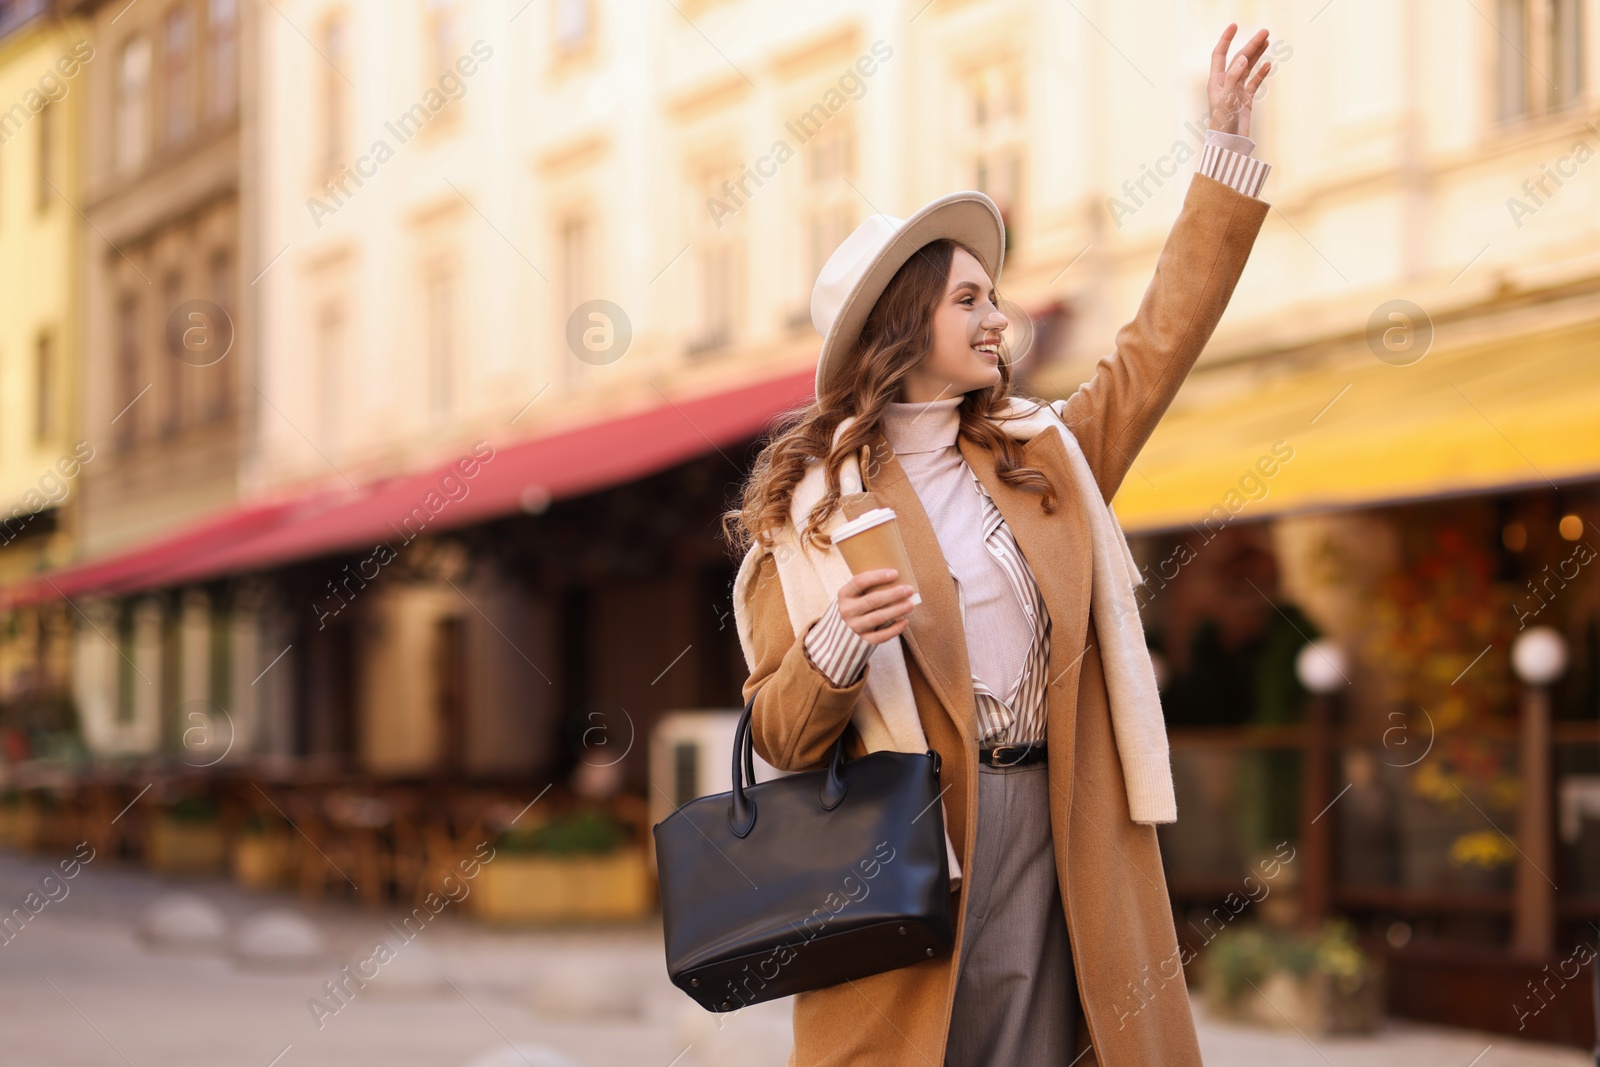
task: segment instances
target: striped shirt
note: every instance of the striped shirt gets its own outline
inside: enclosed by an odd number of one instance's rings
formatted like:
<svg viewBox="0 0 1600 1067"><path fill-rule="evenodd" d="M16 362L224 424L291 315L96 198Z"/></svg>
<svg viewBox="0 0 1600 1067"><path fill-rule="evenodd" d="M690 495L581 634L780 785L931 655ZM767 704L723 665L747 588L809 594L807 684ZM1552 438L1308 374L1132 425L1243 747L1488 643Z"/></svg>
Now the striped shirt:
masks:
<svg viewBox="0 0 1600 1067"><path fill-rule="evenodd" d="M1042 742L1044 738L1046 672L1050 646L1051 620L1032 571L993 500L970 467L964 463L980 506L984 547L1003 573L1010 593L1021 607L1029 625L1021 669L998 694L975 672L972 677L981 744ZM874 645L855 633L841 617L836 599L818 622L807 632L805 649L813 662L836 687L848 687L860 678ZM960 576L954 567L948 568L955 583L964 628L968 622L967 596Z"/></svg>
<svg viewBox="0 0 1600 1067"><path fill-rule="evenodd" d="M993 500L955 446L961 396L921 404L889 403L882 428L932 520L956 587L969 653L981 745L1043 743L1051 622L1033 573ZM855 633L839 614L837 599L805 634L804 647L811 664L835 687L846 687L859 681L875 646ZM1258 193L1271 166L1249 157L1255 145L1249 138L1209 130L1198 171L1252 197ZM973 555L969 539L978 534L988 558ZM970 477L973 495L965 495L963 471Z"/></svg>
<svg viewBox="0 0 1600 1067"><path fill-rule="evenodd" d="M1268 164L1250 157L1248 153L1230 150L1219 138L1227 137L1248 143L1253 150L1253 141L1244 137L1220 134L1216 131L1208 131L1208 141L1203 149L1198 171L1223 183L1248 196L1256 197L1271 168Z"/></svg>
<svg viewBox="0 0 1600 1067"><path fill-rule="evenodd" d="M1032 571L994 501L973 472L973 483L983 503L984 544L1004 570L1013 592L1028 614L1032 629L1023 668L1003 695L994 693L976 674L973 679L982 743L1039 743L1044 740L1046 703L1045 694L1047 665L1050 649L1051 619ZM958 598L965 624L965 596L957 579Z"/></svg>

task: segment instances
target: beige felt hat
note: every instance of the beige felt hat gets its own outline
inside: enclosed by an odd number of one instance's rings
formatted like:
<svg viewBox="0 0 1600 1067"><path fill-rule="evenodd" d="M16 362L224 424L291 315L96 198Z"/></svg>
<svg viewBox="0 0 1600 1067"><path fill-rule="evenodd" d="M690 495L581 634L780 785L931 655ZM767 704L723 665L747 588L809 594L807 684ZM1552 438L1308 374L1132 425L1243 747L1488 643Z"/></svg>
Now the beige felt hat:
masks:
<svg viewBox="0 0 1600 1067"><path fill-rule="evenodd" d="M811 301L811 319L824 340L816 372L816 393L821 396L825 381L848 366L864 322L880 295L899 269L925 244L946 237L973 249L994 283L998 284L1004 257L1004 223L997 205L983 192L969 190L948 194L932 201L904 220L881 214L870 215L837 247L822 268L814 285Z"/></svg>

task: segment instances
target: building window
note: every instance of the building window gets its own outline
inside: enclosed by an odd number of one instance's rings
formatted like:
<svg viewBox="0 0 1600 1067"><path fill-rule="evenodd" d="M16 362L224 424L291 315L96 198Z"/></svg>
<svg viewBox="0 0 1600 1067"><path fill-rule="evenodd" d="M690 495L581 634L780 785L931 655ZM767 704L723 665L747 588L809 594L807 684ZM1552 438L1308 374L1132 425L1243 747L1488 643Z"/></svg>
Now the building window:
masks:
<svg viewBox="0 0 1600 1067"><path fill-rule="evenodd" d="M322 51L328 62L321 66L321 163L324 173L335 172L344 161L348 136L349 108L348 85L342 72L347 59L348 45L348 28L342 15L336 15L323 26Z"/></svg>
<svg viewBox="0 0 1600 1067"><path fill-rule="evenodd" d="M219 251L212 256L209 265L211 299L226 318L226 322L213 324L213 331L224 331L231 340L230 349L215 362L203 368L206 390L204 414L207 421L220 421L226 418L232 410L235 355L231 348L237 345L237 325L233 320L233 259L228 251Z"/></svg>
<svg viewBox="0 0 1600 1067"><path fill-rule="evenodd" d="M441 269L430 274L426 285L427 341L427 369L430 398L430 412L435 417L445 417L453 410L456 400L457 365L456 292L455 279L452 271Z"/></svg>
<svg viewBox="0 0 1600 1067"><path fill-rule="evenodd" d="M330 451L336 451L340 444L341 434L340 405L344 402L343 379L347 354L345 350L345 325L342 309L337 305L331 304L324 307L317 319L315 352L317 363L318 407L317 413L318 426L322 447Z"/></svg>
<svg viewBox="0 0 1600 1067"><path fill-rule="evenodd" d="M149 82L151 66L151 48L147 38L140 36L132 39L124 45L118 61L115 139L115 157L117 169L125 172L133 170L143 163L148 150L149 128Z"/></svg>
<svg viewBox="0 0 1600 1067"><path fill-rule="evenodd" d="M53 105L45 105L36 118L38 136L36 162L36 210L42 213L48 209L54 197L57 185L56 156L58 109Z"/></svg>
<svg viewBox="0 0 1600 1067"><path fill-rule="evenodd" d="M118 413L112 416L115 428L117 447L122 450L130 448L135 441L138 418L135 402L144 388L141 379L138 329L139 311L138 296L128 292L119 300L117 312L117 367L116 372Z"/></svg>
<svg viewBox="0 0 1600 1067"><path fill-rule="evenodd" d="M424 0L425 28L425 55L426 67L423 73L423 86L435 86L442 73L451 68L461 53L459 42L459 15L456 0Z"/></svg>
<svg viewBox="0 0 1600 1067"><path fill-rule="evenodd" d="M559 336L557 351L564 362L566 380L570 385L578 381L583 363L571 349L568 331L569 320L578 306L594 296L594 257L592 225L586 216L576 213L562 220L559 231L560 255L560 306L556 317Z"/></svg>
<svg viewBox="0 0 1600 1067"><path fill-rule="evenodd" d="M972 71L960 80L964 99L967 130L962 143L966 156L965 177L970 186L988 195L996 204L1006 222L1006 242L1008 250L1015 238L1016 218L1023 197L1022 178L1026 135L1020 70L1016 66L995 64Z"/></svg>
<svg viewBox="0 0 1600 1067"><path fill-rule="evenodd" d="M806 190L800 222L802 255L800 283L797 294L798 300L790 315L789 326L800 327L810 323L810 295L816 279L827 259L856 226L856 194L850 183L855 174L855 132L849 124L840 122L823 128L803 146Z"/></svg>
<svg viewBox="0 0 1600 1067"><path fill-rule="evenodd" d="M695 246L697 292L693 303L697 320L691 330L688 352L692 356L721 349L730 344L738 330L744 290L744 215L742 211L714 216L704 205L727 201L727 184L738 177L737 167L718 165L700 169L696 184L700 230Z"/></svg>
<svg viewBox="0 0 1600 1067"><path fill-rule="evenodd" d="M49 331L40 333L36 341L35 358L35 421L34 434L36 442L41 445L47 445L56 433L57 388L53 336Z"/></svg>
<svg viewBox="0 0 1600 1067"><path fill-rule="evenodd" d="M168 144L177 144L190 134L193 103L193 22L191 9L187 3L178 3L169 9L164 19L162 37L164 136Z"/></svg>
<svg viewBox="0 0 1600 1067"><path fill-rule="evenodd" d="M1528 108L1528 100L1526 91L1527 71L1524 66L1527 43L1524 36L1527 20L1527 0L1499 0L1498 95L1498 117L1503 123L1526 115Z"/></svg>
<svg viewBox="0 0 1600 1067"><path fill-rule="evenodd" d="M461 14L457 0L424 0L424 37L423 46L424 68L420 73L423 92L445 92L447 103L424 126L433 136L453 126L458 120L460 107L452 106L466 89L454 65L463 53L460 37Z"/></svg>
<svg viewBox="0 0 1600 1067"><path fill-rule="evenodd" d="M739 288L740 247L734 241L720 241L702 251L700 258L701 273L700 329L692 348L695 353L710 351L727 346L732 340L734 328L735 295Z"/></svg>
<svg viewBox="0 0 1600 1067"><path fill-rule="evenodd" d="M589 40L592 22L589 0L555 0L554 8L555 26L555 40L558 50L564 54L581 50Z"/></svg>
<svg viewBox="0 0 1600 1067"><path fill-rule="evenodd" d="M159 434L165 438L176 434L184 422L184 372L192 368L174 356L170 358L159 358L159 348L155 377L159 384L156 392L161 395L150 398L160 405ZM165 277L162 288L162 308L177 308L183 301L181 274L174 272Z"/></svg>
<svg viewBox="0 0 1600 1067"><path fill-rule="evenodd" d="M1551 79L1555 85L1547 85L1549 104L1552 109L1565 107L1578 102L1584 90L1583 47L1587 29L1583 24L1583 0L1548 0L1545 34L1550 62Z"/></svg>
<svg viewBox="0 0 1600 1067"><path fill-rule="evenodd" d="M238 0L209 0L207 23L208 43L208 103L212 117L223 118L231 116L236 110L238 98Z"/></svg>
<svg viewBox="0 0 1600 1067"><path fill-rule="evenodd" d="M1583 15L1584 0L1499 0L1498 9L1496 114L1500 122L1508 123L1566 109L1581 100L1585 82L1583 43L1586 30Z"/></svg>

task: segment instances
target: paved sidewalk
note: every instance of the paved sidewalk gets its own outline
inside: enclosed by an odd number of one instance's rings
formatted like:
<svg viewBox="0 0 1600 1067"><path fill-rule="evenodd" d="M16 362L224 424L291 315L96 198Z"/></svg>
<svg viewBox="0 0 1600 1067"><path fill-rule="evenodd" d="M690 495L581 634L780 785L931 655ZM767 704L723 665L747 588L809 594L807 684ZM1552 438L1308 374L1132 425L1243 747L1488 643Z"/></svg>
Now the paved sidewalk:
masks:
<svg viewBox="0 0 1600 1067"><path fill-rule="evenodd" d="M8 1067L544 1067L783 1067L789 1046L789 1001L760 1005L724 1017L706 1014L666 981L657 923L601 931L501 932L446 912L403 944L388 923L401 917L340 906L304 909L288 894L251 894L223 881L169 882L97 859L0 950L0 1061ZM1316 1039L1234 1026L1200 1018L1206 1062L1229 1067L1588 1067L1590 1060L1578 1051L1515 1042L1498 1036L1397 1024L1371 1039ZM268 971L239 964L226 952L150 948L138 935L138 922L149 905L176 892L196 892L214 904L231 926L267 908L299 909L328 939L329 952L315 965ZM52 867L45 859L0 853L0 910L9 915ZM367 958L381 937L401 945L375 978L340 1001L328 996L323 984L341 977L341 967ZM319 1018L307 1004L315 998L325 1005Z"/></svg>

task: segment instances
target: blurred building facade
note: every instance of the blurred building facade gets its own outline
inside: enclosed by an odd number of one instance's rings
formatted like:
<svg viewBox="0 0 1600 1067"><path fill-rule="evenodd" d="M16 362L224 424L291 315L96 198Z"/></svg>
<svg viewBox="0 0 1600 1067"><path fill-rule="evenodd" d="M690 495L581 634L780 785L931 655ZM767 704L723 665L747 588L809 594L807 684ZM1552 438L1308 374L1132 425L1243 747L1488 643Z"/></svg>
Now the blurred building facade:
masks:
<svg viewBox="0 0 1600 1067"><path fill-rule="evenodd" d="M22 569L73 565L7 588L15 612L72 603L78 716L95 752L177 758L192 714L229 721L236 765L376 780L577 776L596 790L646 791L643 739L665 711L734 704L743 672L727 599L734 569L715 532L770 417L807 401L817 345L807 302L825 257L870 212L903 216L950 188L983 188L1003 208L1008 241L1004 288L1036 342L1018 372L1028 392L1063 396L1088 377L1146 288L1204 138L1208 45L1229 20L1272 28L1274 67L1252 124L1273 210L1214 340L1115 500L1146 571L1146 627L1165 664L1185 837L1164 837L1175 902L1204 911L1283 836L1302 843L1301 908L1355 914L1407 967L1494 974L1503 992L1599 915L1600 595L1588 561L1599 521L1600 189L1587 166L1600 147L1600 13L1594 0L1508 0L1487 14L1415 4L1186 4L1156 24L1137 7L1007 0L869 5L824 1L776 18L754 0L686 0L641 11L597 0L420 0L399 14L379 0L180 1L163 6L76 4L97 58L85 66L80 177L50 239L84 264L59 351L80 331L85 375L70 417L93 445L68 545ZM1543 689L1519 680L1510 650L1533 625L1552 625L1571 652L1567 672ZM1343 687L1319 705L1295 670L1314 637L1344 650ZM1571 998L1536 1024L1566 1040L1578 1031ZM44 328L30 324L0 350L10 368ZM1546 701L1549 738L1524 729Z"/></svg>
<svg viewBox="0 0 1600 1067"><path fill-rule="evenodd" d="M94 557L144 540L237 501L242 441L239 386L248 380L249 345L236 342L223 359L182 347L212 329L226 334L229 325L194 318L202 301L237 319L240 293L242 150L240 96L244 17L239 0L194 0L126 8L109 2L78 5L102 62L87 69L81 197L85 220L85 389L82 395L82 426L105 454L87 470L81 510L83 554Z"/></svg>
<svg viewBox="0 0 1600 1067"><path fill-rule="evenodd" d="M74 400L79 386L81 246L81 222L72 200L80 169L79 128L84 112L84 84L95 53L81 21L54 19L43 1L0 6L0 148L4 169L0 187L0 282L14 300L0 325L0 483L6 505L0 520L0 571L9 580L67 561L73 553L69 501L78 495L85 461L94 458L93 448L78 438ZM15 618L8 640L0 641L0 697L24 721L57 730L69 719L60 699L69 676L72 622L60 604Z"/></svg>
<svg viewBox="0 0 1600 1067"><path fill-rule="evenodd" d="M171 533L238 500L244 432L240 394L252 358L240 306L242 144L240 92L247 17L237 0L190 0L159 6L86 2L61 5L84 26L99 63L88 65L83 82L82 164L72 196L80 211L83 388L74 396L79 432L95 460L85 464L75 512L78 555L94 558ZM186 710L235 704L233 665L248 667L253 644L248 625L236 636L227 589L151 589L139 597L91 601L79 612L73 684L83 736L97 750L113 753L171 749L184 731Z"/></svg>

